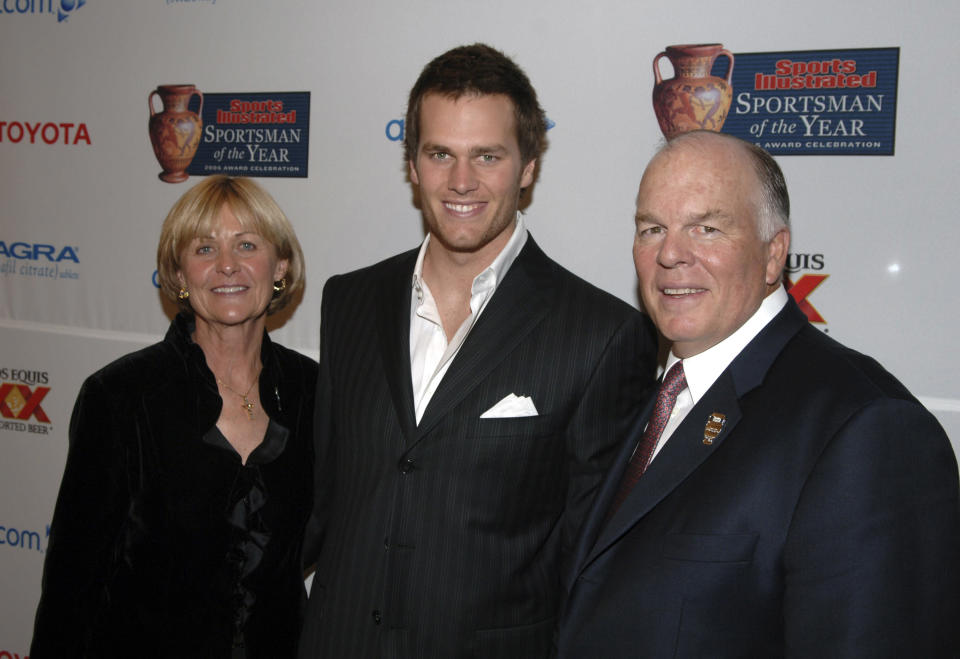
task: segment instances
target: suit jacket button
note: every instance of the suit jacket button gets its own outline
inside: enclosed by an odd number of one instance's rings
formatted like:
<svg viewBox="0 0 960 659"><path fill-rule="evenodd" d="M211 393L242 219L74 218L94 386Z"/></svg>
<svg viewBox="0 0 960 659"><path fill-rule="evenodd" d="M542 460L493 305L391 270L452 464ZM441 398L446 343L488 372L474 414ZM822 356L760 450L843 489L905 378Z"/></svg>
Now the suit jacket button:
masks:
<svg viewBox="0 0 960 659"><path fill-rule="evenodd" d="M382 621L381 611L377 610L373 610L372 613L372 617L376 625L380 625Z"/></svg>
<svg viewBox="0 0 960 659"><path fill-rule="evenodd" d="M399 470L404 474L408 473L413 470L414 466L414 460L410 458L406 458L400 462L399 466Z"/></svg>

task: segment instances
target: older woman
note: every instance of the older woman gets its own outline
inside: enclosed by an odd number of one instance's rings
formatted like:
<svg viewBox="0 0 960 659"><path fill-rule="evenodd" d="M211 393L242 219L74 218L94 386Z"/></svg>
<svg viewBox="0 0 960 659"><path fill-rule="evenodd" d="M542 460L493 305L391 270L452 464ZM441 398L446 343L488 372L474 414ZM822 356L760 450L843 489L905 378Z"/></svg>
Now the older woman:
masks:
<svg viewBox="0 0 960 659"><path fill-rule="evenodd" d="M89 377L80 391L70 425L70 448L53 520L31 653L34 659L78 657L293 657L304 595L299 548L312 501L312 407L318 366L311 360L269 341L264 318L287 303L304 285L303 254L291 226L271 197L251 180L212 176L188 191L175 205L164 222L157 253L161 288L183 306L162 342L121 358Z"/></svg>

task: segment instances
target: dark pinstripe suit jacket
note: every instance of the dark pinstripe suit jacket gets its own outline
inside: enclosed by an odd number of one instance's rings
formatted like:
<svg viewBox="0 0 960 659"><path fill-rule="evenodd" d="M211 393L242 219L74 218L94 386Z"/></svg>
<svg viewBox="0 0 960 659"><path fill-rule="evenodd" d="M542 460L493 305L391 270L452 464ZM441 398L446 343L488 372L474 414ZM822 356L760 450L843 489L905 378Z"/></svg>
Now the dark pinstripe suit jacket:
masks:
<svg viewBox="0 0 960 659"><path fill-rule="evenodd" d="M417 252L410 251L360 271L332 278L325 287L322 306L321 367L318 395L317 505L305 552L317 562L300 651L302 657L536 657L548 654L557 616L562 564L568 557L587 506L655 369L655 338L648 320L631 307L581 280L548 259L530 237L468 337L417 425L414 413L409 350L411 279ZM510 393L533 398L539 417L481 419L480 415Z"/></svg>

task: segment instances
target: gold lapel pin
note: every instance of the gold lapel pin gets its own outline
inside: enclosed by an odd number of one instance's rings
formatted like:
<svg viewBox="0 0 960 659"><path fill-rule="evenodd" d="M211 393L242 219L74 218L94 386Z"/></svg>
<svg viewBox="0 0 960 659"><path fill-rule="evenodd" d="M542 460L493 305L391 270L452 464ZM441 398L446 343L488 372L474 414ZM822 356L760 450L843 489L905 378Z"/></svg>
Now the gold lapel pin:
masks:
<svg viewBox="0 0 960 659"><path fill-rule="evenodd" d="M726 421L725 414L718 412L712 412L708 417L704 430L703 444L711 446L724 427Z"/></svg>

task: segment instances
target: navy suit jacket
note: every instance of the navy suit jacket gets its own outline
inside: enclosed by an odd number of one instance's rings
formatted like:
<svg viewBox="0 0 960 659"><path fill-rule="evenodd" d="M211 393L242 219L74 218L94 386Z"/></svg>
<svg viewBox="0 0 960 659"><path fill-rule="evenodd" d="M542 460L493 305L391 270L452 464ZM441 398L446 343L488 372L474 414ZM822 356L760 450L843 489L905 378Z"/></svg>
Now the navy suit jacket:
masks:
<svg viewBox="0 0 960 659"><path fill-rule="evenodd" d="M562 591L562 581L582 521L595 490L617 452L655 371L655 334L646 316L576 277L549 260L530 237L456 355L417 425L415 418L410 368L409 331L412 276L417 252L411 251L360 271L330 279L323 294L317 416L317 505L305 554L317 562L300 651L302 657L542 657L550 653ZM481 418L482 414L510 394L531 397L539 415L516 418Z"/></svg>
<svg viewBox="0 0 960 659"><path fill-rule="evenodd" d="M960 503L956 458L943 429L901 384L872 359L844 347L811 326L792 300L747 346L692 409L609 522L602 523L627 461L649 415L649 404L597 495L579 542L558 638L559 657L952 657L960 656ZM725 426L712 444L704 442L705 425L712 412L725 415Z"/></svg>

